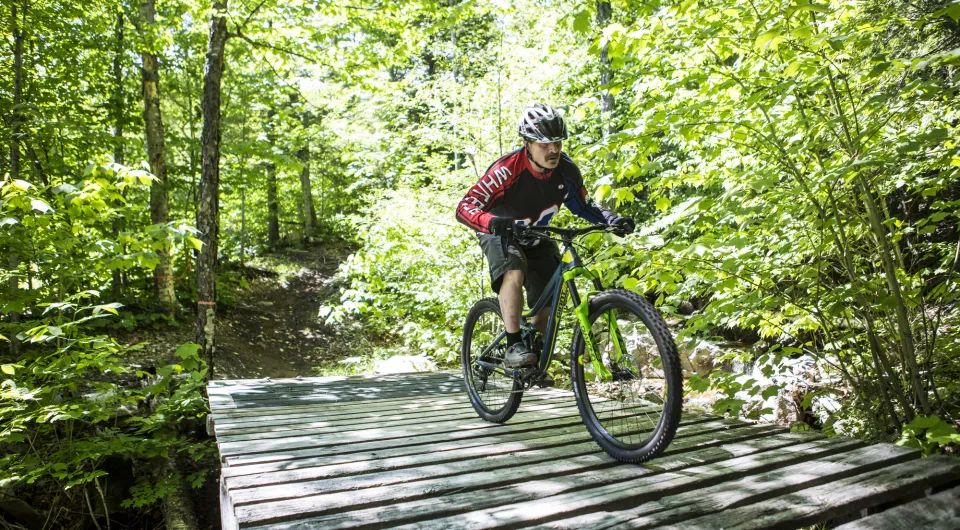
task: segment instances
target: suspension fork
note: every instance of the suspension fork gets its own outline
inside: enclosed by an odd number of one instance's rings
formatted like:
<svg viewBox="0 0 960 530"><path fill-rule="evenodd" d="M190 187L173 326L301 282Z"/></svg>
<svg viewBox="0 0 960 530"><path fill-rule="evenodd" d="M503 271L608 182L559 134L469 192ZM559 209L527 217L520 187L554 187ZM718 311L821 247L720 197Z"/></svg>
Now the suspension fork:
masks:
<svg viewBox="0 0 960 530"><path fill-rule="evenodd" d="M586 357L582 355L576 360L582 365L587 362L591 363L598 378L604 381L612 380L612 374L604 365L589 320L589 292L587 297L581 299L574 282L574 278L579 275L586 275L592 280L595 287L603 288L598 279L585 268L576 268L564 274L564 278L568 286L574 306L574 311L581 331L581 335L585 343ZM612 321L612 317L608 314L608 318Z"/></svg>

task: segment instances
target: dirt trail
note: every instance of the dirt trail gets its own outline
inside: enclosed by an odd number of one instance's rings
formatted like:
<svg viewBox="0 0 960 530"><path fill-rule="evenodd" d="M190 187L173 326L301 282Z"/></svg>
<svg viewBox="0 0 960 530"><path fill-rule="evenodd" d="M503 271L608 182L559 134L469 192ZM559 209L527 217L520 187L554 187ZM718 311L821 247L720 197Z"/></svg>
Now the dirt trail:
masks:
<svg viewBox="0 0 960 530"><path fill-rule="evenodd" d="M340 262L339 256L328 254L324 247L314 247L306 250L286 249L274 257L289 270L281 273L265 272L247 280L250 285L238 292L234 306L224 312L218 323L217 335L218 359L216 378L294 377L315 375L313 369L318 366L330 363L348 355L340 338L322 324L318 317L318 310L329 298L339 293L333 284L333 277Z"/></svg>
<svg viewBox="0 0 960 530"><path fill-rule="evenodd" d="M333 280L337 267L350 250L342 247L318 246L305 249L285 249L265 258L270 270L247 267L245 274L248 285L235 293L233 305L227 304L221 292L216 332L217 354L214 378L219 379L313 376L317 367L330 366L342 359L352 355L351 346L355 341L350 336L349 326L326 327L318 316L318 309L329 301L335 302L340 293ZM145 368L175 362L174 352L179 344L195 342L193 316L184 316L178 328L161 330L141 329L128 333L120 333L118 338L124 344L141 346L130 353L130 361Z"/></svg>

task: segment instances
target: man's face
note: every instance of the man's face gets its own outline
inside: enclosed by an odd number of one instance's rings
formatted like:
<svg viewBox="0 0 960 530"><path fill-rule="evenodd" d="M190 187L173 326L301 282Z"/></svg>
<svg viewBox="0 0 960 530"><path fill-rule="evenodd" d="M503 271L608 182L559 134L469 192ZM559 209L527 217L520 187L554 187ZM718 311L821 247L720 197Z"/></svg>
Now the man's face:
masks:
<svg viewBox="0 0 960 530"><path fill-rule="evenodd" d="M547 143L526 142L528 151L535 162L541 166L550 169L556 168L559 163L559 159L562 149L562 141Z"/></svg>

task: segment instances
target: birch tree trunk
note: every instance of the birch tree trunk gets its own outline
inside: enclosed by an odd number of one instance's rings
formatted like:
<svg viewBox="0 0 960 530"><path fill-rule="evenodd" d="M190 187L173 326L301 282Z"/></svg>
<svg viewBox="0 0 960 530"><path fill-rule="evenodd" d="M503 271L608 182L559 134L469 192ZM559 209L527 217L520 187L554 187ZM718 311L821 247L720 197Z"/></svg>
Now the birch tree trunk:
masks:
<svg viewBox="0 0 960 530"><path fill-rule="evenodd" d="M114 142L114 151L113 158L115 163L124 165L123 136L123 86L122 63L124 35L123 30L123 12L118 10L115 29L115 42L113 66L114 89L113 100L113 114L114 128L113 132ZM122 297L122 277L120 269L114 269L112 273L112 297L116 301ZM115 241L122 228L120 219L115 219L112 224L112 231Z"/></svg>
<svg viewBox="0 0 960 530"><path fill-rule="evenodd" d="M279 240L279 220L278 189L276 165L273 161L266 164L267 207L268 213L268 246L272 249L278 248Z"/></svg>
<svg viewBox="0 0 960 530"><path fill-rule="evenodd" d="M157 58L149 47L142 52L143 69L142 69L145 131L148 157L151 170L156 179L151 186L151 219L153 224L165 224L169 222L169 212L166 169L164 149L164 132L160 107L159 82L159 68ZM157 250L159 262L154 272L156 295L157 302L166 313L172 316L176 314L176 302L171 264L170 249L165 247ZM140 7L140 15L144 25L144 33L148 34L155 22L155 0L142 0ZM151 43L153 39L148 35L147 42Z"/></svg>
<svg viewBox="0 0 960 530"><path fill-rule="evenodd" d="M274 249L278 246L280 237L279 230L279 213L276 165L273 161L268 161L265 166L266 172L268 223L267 243L269 248ZM274 147L275 141L274 133L273 129L275 125L274 121L275 111L271 110L267 112L267 121L266 126L268 142L272 153Z"/></svg>
<svg viewBox="0 0 960 530"><path fill-rule="evenodd" d="M317 223L312 194L312 189L310 177L310 144L306 132L311 122L309 113L305 111L301 117L301 121L305 137L303 146L297 151L297 158L301 162L302 166L300 177L304 223L304 237L307 242L312 242L314 234L314 228Z"/></svg>
<svg viewBox="0 0 960 530"><path fill-rule="evenodd" d="M13 31L14 47L14 80L12 106L11 146L10 159L10 177L15 180L21 178L20 171L20 156L21 126L23 121L22 106L22 97L24 80L23 67L23 51L25 36L25 29L20 25L17 6L14 2L11 6L11 23ZM11 248L8 257L8 265L11 275L9 282L9 288L12 297L16 298L19 291L19 277L18 272L21 259L15 249ZM16 359L20 352L20 341L16 336L18 332L16 327L10 338L10 354ZM10 322L16 326L21 322L21 314L18 310L9 312ZM22 18L26 20L27 4L25 0L22 3Z"/></svg>
<svg viewBox="0 0 960 530"><path fill-rule="evenodd" d="M227 0L214 0L204 72L202 109L203 113L203 125L201 135L202 151L198 227L203 245L200 252L197 268L198 288L198 300L196 338L208 363L207 378L213 378L215 366L216 285L215 280L217 265L219 218L219 168L221 129L221 81L224 64L224 51L227 38L226 17Z"/></svg>

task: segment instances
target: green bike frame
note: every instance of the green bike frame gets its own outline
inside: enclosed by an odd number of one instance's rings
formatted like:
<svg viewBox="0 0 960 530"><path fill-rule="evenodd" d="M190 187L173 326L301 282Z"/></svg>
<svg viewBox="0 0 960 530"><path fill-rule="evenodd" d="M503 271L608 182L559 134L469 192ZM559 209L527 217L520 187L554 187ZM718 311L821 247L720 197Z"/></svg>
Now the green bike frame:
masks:
<svg viewBox="0 0 960 530"><path fill-rule="evenodd" d="M590 297L604 289L599 277L584 266L571 241L564 240L565 245L560 265L554 273L536 304L528 311L523 313L522 326L530 330L534 329L528 321L549 305L553 308L548 320L538 367L540 371L546 371L553 357L559 324L560 314L567 301L568 296L572 298L576 318L585 344L586 358L582 357L577 361L583 364L590 361L597 377L605 381L611 380L613 376L603 362L589 322L589 305ZM616 352L613 361L618 362L624 353L623 340L612 312L608 312L606 316ZM509 376L516 376L516 371L481 360L491 350L506 336L502 333L475 361L485 368L503 373ZM594 289L581 298L574 281L580 277L585 277L592 282Z"/></svg>

